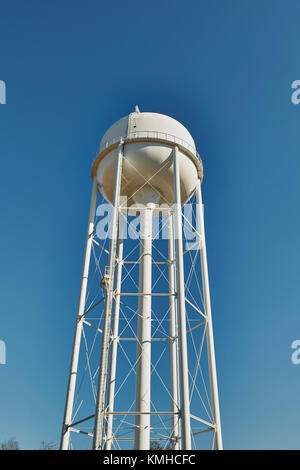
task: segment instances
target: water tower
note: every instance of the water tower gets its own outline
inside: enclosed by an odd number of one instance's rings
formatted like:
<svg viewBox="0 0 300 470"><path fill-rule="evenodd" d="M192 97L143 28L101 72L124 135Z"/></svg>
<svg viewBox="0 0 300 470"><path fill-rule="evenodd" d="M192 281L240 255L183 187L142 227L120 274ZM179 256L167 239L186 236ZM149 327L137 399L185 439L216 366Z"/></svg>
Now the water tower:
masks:
<svg viewBox="0 0 300 470"><path fill-rule="evenodd" d="M201 190L203 167L192 137L185 127L173 118L157 113L142 112L136 107L135 111L112 125L102 138L99 151L92 166L93 185L74 339L61 442L61 449L78 448L92 448L96 450L167 448L186 450L208 447L222 449L222 443L216 370Z"/></svg>

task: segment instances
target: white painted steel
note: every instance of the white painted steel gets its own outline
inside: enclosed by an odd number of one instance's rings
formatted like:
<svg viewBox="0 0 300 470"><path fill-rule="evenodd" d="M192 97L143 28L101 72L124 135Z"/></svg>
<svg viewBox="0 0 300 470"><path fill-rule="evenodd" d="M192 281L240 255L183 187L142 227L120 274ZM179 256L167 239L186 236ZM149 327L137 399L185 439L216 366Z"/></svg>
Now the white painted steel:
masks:
<svg viewBox="0 0 300 470"><path fill-rule="evenodd" d="M115 181L113 205L111 224L109 259L109 277L106 294L106 298L104 314L104 320L100 364L99 372L98 391L96 406L96 410L93 446L94 450L101 450L103 447L103 438L105 411L106 393L108 370L109 350L110 334L112 311L114 280L114 275L116 259L117 234L118 230L119 203L120 197L121 176L122 172L123 150L123 144L120 144L118 148L118 156L115 174Z"/></svg>
<svg viewBox="0 0 300 470"><path fill-rule="evenodd" d="M138 309L138 333L137 337L136 390L136 412L135 427L135 449L140 450L149 450L150 446L150 412L151 396L150 392L151 388L151 317L152 285L152 215L155 204L149 203L141 212L140 258L139 285L139 291L142 295L139 296Z"/></svg>
<svg viewBox="0 0 300 470"><path fill-rule="evenodd" d="M178 359L177 355L178 349L178 339L177 316L175 298L175 260L174 241L173 218L171 211L167 216L168 218L168 247L169 269L169 290L170 296L169 300L170 308L170 359L171 383L171 409L173 414L172 419L172 430L171 441L175 450L179 450L179 425L178 414L179 410L178 401Z"/></svg>
<svg viewBox="0 0 300 470"><path fill-rule="evenodd" d="M112 426L113 428L113 417L115 392L117 357L117 352L119 340L119 325L120 303L121 296L118 295L121 291L122 270L123 264L123 252L124 242L123 238L124 224L122 213L120 213L119 222L119 241L117 261L116 285L115 292L116 292L113 325L113 330L111 344L111 353L108 388L107 411L108 414L107 419L105 442L105 450L111 450L113 439Z"/></svg>
<svg viewBox="0 0 300 470"><path fill-rule="evenodd" d="M122 118L111 126L106 132L101 140L100 148L100 152L109 146L112 141L117 141L125 136L131 136L142 132L147 133L152 133L153 137L155 137L156 133L172 135L180 139L192 148L196 152L194 140L188 130L178 121L169 116L157 113L145 112L134 112Z"/></svg>
<svg viewBox="0 0 300 470"><path fill-rule="evenodd" d="M63 427L60 446L61 450L67 450L69 446L70 431L69 428L71 424L77 375L80 347L82 332L82 322L85 306L87 288L90 262L91 250L94 228L94 220L96 208L97 194L97 185L94 179L93 184L90 207L87 232L83 266L77 314L75 331L73 345L73 349L70 369L64 417L63 423Z"/></svg>
<svg viewBox="0 0 300 470"><path fill-rule="evenodd" d="M106 291L102 330L96 328L102 335L100 362L93 439L93 449L98 450L110 450L114 441L130 439L121 436L115 437L113 431L113 419L114 415L135 416L134 437L134 448L144 450L149 449L151 440L151 415L170 415L171 425L170 439L175 445L176 450L191 450L191 418L214 429L214 449L222 449L222 440L210 298L201 192L202 164L190 134L184 126L170 117L154 113L140 113L137 107L136 112L120 120L108 129L101 142L100 153L92 166L93 187L76 325L61 443L61 449L69 448L69 431L92 435L74 426L94 417L94 414L72 424L72 415L83 320L87 325L94 326L84 319L86 297L98 184L105 198L113 204L109 252ZM185 300L205 318L213 425L190 413L189 380L187 334L200 325L186 330L186 307ZM120 411L115 404L117 369L120 302L122 296L138 296L137 327L137 336L120 339L137 341L136 372L136 411ZM182 205L196 193L197 209L197 230L201 234L200 247L204 308L205 315L186 298L185 286L182 223ZM124 263L139 263L139 292L122 292L123 239L118 238L118 221L120 217L120 196L128 196L127 204L122 199L122 210L126 207L133 211L133 204L142 204L140 211L141 223L140 256L138 262L124 259ZM151 410L151 342L170 339L170 385L171 411ZM152 219L159 214L157 205L167 204L168 230L168 256L161 264L168 263L168 275L169 287L167 292L152 293ZM151 305L153 296L169 296L169 331L164 338L151 337ZM113 330L111 330L113 303L114 307ZM123 224L120 220L120 233Z"/></svg>
<svg viewBox="0 0 300 470"><path fill-rule="evenodd" d="M112 201L114 188L112 175L115 170L117 151L114 144L122 137L124 141L124 159L122 179L121 194L128 198L128 206L134 204L134 196L146 186L150 187L160 195L158 204L173 204L174 198L172 151L176 143L180 142L179 156L181 191L182 203L186 202L192 194L196 186L198 175L202 175L202 163L196 151L194 142L190 134L183 125L171 117L155 113L144 113L134 112L122 119L109 128L101 142L100 153L94 164L93 169L104 196L107 200Z"/></svg>
<svg viewBox="0 0 300 470"><path fill-rule="evenodd" d="M181 433L182 449L187 450L191 449L190 407L189 396L188 363L187 348L186 325L185 294L184 271L182 237L182 215L181 204L179 162L178 148L175 146L173 154L174 176L175 197L174 212L174 228L176 255L176 268L177 300L178 324L179 355L180 367L180 405L181 427Z"/></svg>
<svg viewBox="0 0 300 470"><path fill-rule="evenodd" d="M205 313L207 317L207 344L210 381L211 397L213 417L215 426L214 437L214 448L221 451L223 447L222 442L222 438L220 413L216 366L214 340L212 322L211 307L209 283L206 248L203 208L202 202L201 183L199 179L196 188L197 219L197 224L200 235L201 235L200 244L201 267L202 273L203 295Z"/></svg>

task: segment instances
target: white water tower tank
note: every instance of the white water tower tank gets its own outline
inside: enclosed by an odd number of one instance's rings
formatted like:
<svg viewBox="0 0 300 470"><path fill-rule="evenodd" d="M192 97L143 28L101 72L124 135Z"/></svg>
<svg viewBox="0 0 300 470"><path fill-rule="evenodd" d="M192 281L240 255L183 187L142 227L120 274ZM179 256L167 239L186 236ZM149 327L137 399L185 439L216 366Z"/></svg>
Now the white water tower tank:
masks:
<svg viewBox="0 0 300 470"><path fill-rule="evenodd" d="M175 451L203 448L205 441L216 449L222 450L222 439L207 260L201 187L203 172L201 160L196 150L194 140L184 126L173 118L161 114L142 112L137 108L134 112L116 122L105 133L92 168L93 183L81 283L61 440L61 449L65 450L74 445L71 434L90 436L94 450L125 449L132 449L132 440L136 450L150 450L152 441L162 442L165 450L169 443ZM107 249L97 241L98 236L96 228L97 201L102 202L99 192L112 204L110 228L105 235ZM193 238L185 233L182 205L188 201L192 204L195 217L187 218ZM139 216L139 237L124 236L124 229L132 224L127 215ZM92 386L83 389L77 378L85 376L88 366ZM165 217L161 223L153 225L153 217ZM96 349L100 352L99 360L93 356ZM129 256L139 247L139 255ZM160 235L168 240L162 244ZM205 349L203 360L200 354Z"/></svg>
<svg viewBox="0 0 300 470"><path fill-rule="evenodd" d="M92 177L97 177L97 181L105 198L109 201L113 201L116 162L119 142L124 142L124 155L121 188L121 196L126 196L128 206L138 202L145 204L153 202L160 205L165 204L172 205L174 201L174 182L172 152L174 146L178 146L179 152L181 190L181 200L183 204L190 198L195 189L198 176L202 180L203 173L202 162L196 150L194 140L186 128L176 120L168 116L156 113L140 112L136 106L136 111L121 119L111 126L104 135L101 141L99 153L92 166Z"/></svg>

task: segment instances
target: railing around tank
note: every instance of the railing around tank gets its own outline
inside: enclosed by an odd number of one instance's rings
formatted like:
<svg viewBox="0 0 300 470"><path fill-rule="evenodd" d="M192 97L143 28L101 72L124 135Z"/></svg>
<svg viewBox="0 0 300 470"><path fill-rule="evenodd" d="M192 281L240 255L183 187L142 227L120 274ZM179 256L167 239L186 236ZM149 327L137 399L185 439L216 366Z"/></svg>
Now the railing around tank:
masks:
<svg viewBox="0 0 300 470"><path fill-rule="evenodd" d="M148 139L154 138L152 139L163 140L168 141L179 145L184 148L188 150L198 158L200 162L202 162L201 158L196 149L196 148L186 141L173 135L156 131L137 131L128 134L124 137L119 136L105 143L105 145L101 145L99 151L100 153L107 148L113 145L122 140L126 143L126 140L136 139L135 138L139 139L143 138Z"/></svg>

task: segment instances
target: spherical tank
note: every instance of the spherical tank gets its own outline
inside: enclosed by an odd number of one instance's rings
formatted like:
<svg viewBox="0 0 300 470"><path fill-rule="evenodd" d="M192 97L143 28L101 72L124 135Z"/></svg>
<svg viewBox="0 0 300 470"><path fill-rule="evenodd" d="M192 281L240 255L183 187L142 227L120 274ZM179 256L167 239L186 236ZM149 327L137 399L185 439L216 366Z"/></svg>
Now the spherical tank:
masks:
<svg viewBox="0 0 300 470"><path fill-rule="evenodd" d="M190 198L194 191L198 177L202 180L203 170L201 160L196 150L193 138L183 125L171 117L156 113L140 112L136 107L136 111L121 119L111 126L104 135L101 141L99 153L94 162L92 169L92 177L95 178L104 196L109 202L113 202L115 178L115 170L119 144L123 141L123 158L121 188L121 196L126 196L128 206L140 202L172 205L174 201L173 149L177 145L179 157L181 199L182 205Z"/></svg>

